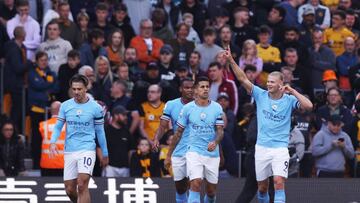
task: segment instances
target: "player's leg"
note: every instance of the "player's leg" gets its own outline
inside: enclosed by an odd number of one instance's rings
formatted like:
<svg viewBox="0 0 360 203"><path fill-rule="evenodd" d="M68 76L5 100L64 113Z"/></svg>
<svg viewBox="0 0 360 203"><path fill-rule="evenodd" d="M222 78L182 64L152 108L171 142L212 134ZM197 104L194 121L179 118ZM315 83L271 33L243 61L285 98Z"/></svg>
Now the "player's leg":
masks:
<svg viewBox="0 0 360 203"><path fill-rule="evenodd" d="M272 176L272 172L271 167L272 157L267 148L256 145L255 148L255 165L256 177L258 184L258 190L257 194L258 202L261 203L268 203L270 198L269 199L268 188L268 177Z"/></svg>
<svg viewBox="0 0 360 203"><path fill-rule="evenodd" d="M216 190L218 182L219 171L220 157L203 157L204 161L203 163L204 165L205 170L204 173L206 181L206 194L204 200L205 203L214 203L216 200Z"/></svg>
<svg viewBox="0 0 360 203"><path fill-rule="evenodd" d="M77 182L78 186L78 203L89 203L90 201L90 195L88 187L89 182L90 178L92 175L96 159L96 155L95 151L86 151L80 153L77 160L78 172Z"/></svg>
<svg viewBox="0 0 360 203"><path fill-rule="evenodd" d="M74 180L68 180L64 181L65 188L67 196L68 196L73 203L77 203L77 197L78 199L77 190L77 179L72 179Z"/></svg>
<svg viewBox="0 0 360 203"><path fill-rule="evenodd" d="M79 173L77 181L78 191L78 203L90 203L90 195L88 186L90 178L90 175L88 174L83 173Z"/></svg>
<svg viewBox="0 0 360 203"><path fill-rule="evenodd" d="M196 153L192 152L188 152L186 155L186 163L188 174L190 181L190 188L189 192L188 203L200 203L200 197L201 187L203 176L204 169L200 155Z"/></svg>
<svg viewBox="0 0 360 203"><path fill-rule="evenodd" d="M187 202L187 192L189 185L189 181L187 177L186 168L186 157L184 156L182 157L172 157L171 159L173 174L175 183L176 193L176 203L183 203Z"/></svg>
<svg viewBox="0 0 360 203"><path fill-rule="evenodd" d="M272 165L272 169L274 174L274 179L273 177L274 183L275 194L274 199L274 203L284 203L286 202L285 189L285 181L288 176L289 156L288 149L286 148L280 148L273 152L274 158Z"/></svg>

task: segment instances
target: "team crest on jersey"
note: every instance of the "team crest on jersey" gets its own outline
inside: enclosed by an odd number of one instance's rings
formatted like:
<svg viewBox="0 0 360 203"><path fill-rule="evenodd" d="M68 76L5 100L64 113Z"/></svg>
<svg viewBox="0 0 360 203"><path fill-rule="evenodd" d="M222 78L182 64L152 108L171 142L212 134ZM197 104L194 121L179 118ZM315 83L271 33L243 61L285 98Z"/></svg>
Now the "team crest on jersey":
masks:
<svg viewBox="0 0 360 203"><path fill-rule="evenodd" d="M77 118L78 117L80 117L80 115L82 112L82 110L80 109L76 111Z"/></svg>
<svg viewBox="0 0 360 203"><path fill-rule="evenodd" d="M152 122L155 118L155 116L151 114L148 116L149 121L150 119Z"/></svg>
<svg viewBox="0 0 360 203"><path fill-rule="evenodd" d="M201 120L204 120L206 118L206 114L205 113L201 113L200 116Z"/></svg>
<svg viewBox="0 0 360 203"><path fill-rule="evenodd" d="M272 104L272 108L275 112L276 111L278 107L275 103L273 106Z"/></svg>

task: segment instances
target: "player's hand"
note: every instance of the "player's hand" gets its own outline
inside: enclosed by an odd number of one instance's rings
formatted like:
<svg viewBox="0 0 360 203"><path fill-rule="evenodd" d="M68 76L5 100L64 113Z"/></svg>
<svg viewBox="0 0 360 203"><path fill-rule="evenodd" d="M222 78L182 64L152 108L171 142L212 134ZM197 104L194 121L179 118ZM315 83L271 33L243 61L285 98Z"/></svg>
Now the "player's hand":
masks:
<svg viewBox="0 0 360 203"><path fill-rule="evenodd" d="M293 94L294 89L289 85L287 84L283 86L280 86L280 91L284 93L291 94Z"/></svg>
<svg viewBox="0 0 360 203"><path fill-rule="evenodd" d="M213 141L209 143L208 146L208 151L212 152L213 151L215 150L217 145L215 141Z"/></svg>
<svg viewBox="0 0 360 203"><path fill-rule="evenodd" d="M164 165L165 169L169 170L171 166L171 157L169 156L168 155L164 161Z"/></svg>
<svg viewBox="0 0 360 203"><path fill-rule="evenodd" d="M155 138L153 143L152 146L153 151L156 151L156 153L159 149L159 141Z"/></svg>
<svg viewBox="0 0 360 203"><path fill-rule="evenodd" d="M109 164L109 158L107 157L103 157L100 163L101 167L104 168Z"/></svg>
<svg viewBox="0 0 360 203"><path fill-rule="evenodd" d="M49 156L50 159L55 158L55 156L59 154L57 147L55 143L51 143L53 144L50 144L49 151L50 151Z"/></svg>

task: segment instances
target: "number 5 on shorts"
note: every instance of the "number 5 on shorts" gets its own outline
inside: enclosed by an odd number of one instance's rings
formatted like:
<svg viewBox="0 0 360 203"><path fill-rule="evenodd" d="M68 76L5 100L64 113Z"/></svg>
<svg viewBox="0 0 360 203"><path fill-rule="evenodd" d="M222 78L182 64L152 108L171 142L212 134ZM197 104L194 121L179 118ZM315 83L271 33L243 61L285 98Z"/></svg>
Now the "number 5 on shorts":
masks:
<svg viewBox="0 0 360 203"><path fill-rule="evenodd" d="M84 165L91 166L92 163L92 159L89 157L84 157Z"/></svg>

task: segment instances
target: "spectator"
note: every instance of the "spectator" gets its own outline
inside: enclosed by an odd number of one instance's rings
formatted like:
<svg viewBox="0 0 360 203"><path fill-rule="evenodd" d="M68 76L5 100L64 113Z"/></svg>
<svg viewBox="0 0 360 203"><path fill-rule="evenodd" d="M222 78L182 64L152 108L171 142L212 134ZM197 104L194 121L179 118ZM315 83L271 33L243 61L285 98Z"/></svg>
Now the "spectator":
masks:
<svg viewBox="0 0 360 203"><path fill-rule="evenodd" d="M92 67L94 66L95 59L99 56L107 56L106 50L105 49L102 45L104 41L104 35L103 31L98 29L93 29L89 34L89 43L83 43L79 50L80 52L80 56L81 64L84 65L88 65Z"/></svg>
<svg viewBox="0 0 360 203"><path fill-rule="evenodd" d="M18 14L14 17L8 21L6 25L8 34L10 39L14 38L14 29L18 26L23 26L26 33L26 37L24 42L23 43L26 48L27 54L27 58L30 60L34 60L36 50L37 50L40 44L41 39L40 32L40 26L38 22L30 16L29 15L29 2L26 0L18 0L17 3L16 7Z"/></svg>
<svg viewBox="0 0 360 203"><path fill-rule="evenodd" d="M329 8L330 10L331 15L334 12L338 9L338 7L340 0L321 0L322 5L323 5Z"/></svg>
<svg viewBox="0 0 360 203"><path fill-rule="evenodd" d="M190 73L192 79L194 80L197 78L195 77L203 76L207 76L207 72L202 71L200 68L201 56L200 52L196 51L194 51L190 54L189 63L189 69L188 67L189 75Z"/></svg>
<svg viewBox="0 0 360 203"><path fill-rule="evenodd" d="M254 40L253 40L250 39L245 41L242 47L242 54L239 60L239 67L242 69L244 69L246 65L254 65L256 68L256 76L257 78L262 71L263 69L263 62L261 58L259 57L258 56L256 44Z"/></svg>
<svg viewBox="0 0 360 203"><path fill-rule="evenodd" d="M167 156L172 139L174 135L172 130L168 130L164 135L164 138L166 138L166 143L161 145L160 153L159 154L159 158L161 173L161 177L171 177L173 176L172 171L172 169L167 169L164 164L164 162Z"/></svg>
<svg viewBox="0 0 360 203"><path fill-rule="evenodd" d="M140 21L140 35L137 36L132 39L130 43L130 46L135 48L137 52L139 62L139 66L143 69L145 69L147 64L147 63L158 60L160 52L160 48L163 46L163 42L159 39L152 37L153 29L153 24L151 20L147 19Z"/></svg>
<svg viewBox="0 0 360 203"><path fill-rule="evenodd" d="M344 49L344 42L347 37L350 37L354 38L355 36L352 32L345 27L345 21L346 15L344 12L339 10L339 11L334 12L332 16L332 27L325 30L324 35L324 43L326 44L332 49L336 56L338 56L342 54L345 50Z"/></svg>
<svg viewBox="0 0 360 203"><path fill-rule="evenodd" d="M194 18L193 20L194 24L193 26L197 33L202 33L204 30L206 25L209 24L207 18L208 20L208 14L206 6L202 3L196 0L185 0L181 2L179 6L182 15L184 15L186 13L190 13L192 14Z"/></svg>
<svg viewBox="0 0 360 203"><path fill-rule="evenodd" d="M146 82L150 84L158 84L161 80L159 67L157 63L155 62L150 62L147 67L145 72L143 74L142 73L141 80Z"/></svg>
<svg viewBox="0 0 360 203"><path fill-rule="evenodd" d="M109 177L130 177L129 160L130 154L133 147L133 137L130 133L126 126L127 122L127 111L123 106L119 105L112 109L111 113L112 117L111 124L106 127L105 131L109 153L109 164L103 169L102 176Z"/></svg>
<svg viewBox="0 0 360 203"><path fill-rule="evenodd" d="M50 105L51 118L47 120L43 121L39 123L39 131L41 135L42 140L40 165L41 171L41 176L63 176L64 162L64 146L66 133L65 128L62 128L60 136L56 143L57 148L59 154L54 157L50 158L49 155L49 145L53 131L53 126L57 123L57 118L61 104L59 101L55 101Z"/></svg>
<svg viewBox="0 0 360 203"><path fill-rule="evenodd" d="M237 119L241 118L245 115L242 115L242 113L246 104L254 104L254 99L247 93L246 89L242 86L238 86L238 106ZM252 65L246 65L244 69L244 72L249 80L254 84L256 84L256 67Z"/></svg>
<svg viewBox="0 0 360 203"><path fill-rule="evenodd" d="M351 8L352 6L352 0L340 0L339 3L338 8L343 10L347 10Z"/></svg>
<svg viewBox="0 0 360 203"><path fill-rule="evenodd" d="M317 170L317 176L323 178L344 178L346 159L354 159L354 149L350 137L342 129L343 124L342 119L339 115L333 115L328 118L327 125L322 128L315 136L312 145L312 153L315 158L315 166Z"/></svg>
<svg viewBox="0 0 360 203"><path fill-rule="evenodd" d="M349 78L352 89L356 94L360 92L360 59L360 49L357 49L358 63L350 68L348 72L349 72Z"/></svg>
<svg viewBox="0 0 360 203"><path fill-rule="evenodd" d="M189 27L189 31L187 36L186 38L187 40L192 42L196 45L200 44L201 42L198 32L193 28L194 17L193 16L191 13L184 13L182 19L185 24Z"/></svg>
<svg viewBox="0 0 360 203"><path fill-rule="evenodd" d="M103 31L104 33L104 38L107 39L108 39L108 37L114 28L108 21L107 23L107 19L109 12L108 13L109 8L107 4L103 2L99 2L95 7L96 21L92 24L90 26L91 29L99 29ZM138 7L137 9L139 9Z"/></svg>
<svg viewBox="0 0 360 203"><path fill-rule="evenodd" d="M246 0L235 0L228 3L224 3L223 6L228 12L230 14L229 25L230 23L230 25L234 23L234 18L236 17L232 16L240 6L242 8L246 8L248 9L252 8L251 2L250 2Z"/></svg>
<svg viewBox="0 0 360 203"><path fill-rule="evenodd" d="M3 63L3 60L5 56L5 45L8 40L9 42L9 38L8 35L6 31L6 27L4 25L0 24L0 63Z"/></svg>
<svg viewBox="0 0 360 203"><path fill-rule="evenodd" d="M80 13L83 12L87 11L86 12L89 16L90 21L94 21L96 17L95 16L95 9L97 2L98 1L74 1L73 0L69 1L71 12L74 16L76 16Z"/></svg>
<svg viewBox="0 0 360 203"><path fill-rule="evenodd" d="M286 14L286 10L282 7L277 5L275 6L273 6L268 15L267 19L269 27L273 30L272 37L272 43L275 47L276 46L280 43L283 42L284 38L285 25L284 20Z"/></svg>
<svg viewBox="0 0 360 203"><path fill-rule="evenodd" d="M40 44L39 50L47 53L49 61L49 66L52 72L53 71L57 76L59 69L60 65L61 65L67 62L67 57L68 53L72 50L72 47L68 40L64 40L64 39L60 37L60 29L59 24L55 18L54 20L50 21L47 26L47 40L44 42Z"/></svg>
<svg viewBox="0 0 360 203"><path fill-rule="evenodd" d="M113 32L109 35L108 42L108 46L104 49L106 49L108 58L113 71L115 71L115 67L119 65L123 62L123 60L125 49L123 32L121 30L117 29L116 29L112 31Z"/></svg>
<svg viewBox="0 0 360 203"><path fill-rule="evenodd" d="M316 25L315 11L314 8L310 7L309 7L305 9L303 13L303 20L299 27L300 35L300 40L306 47L310 47L312 44L312 33L316 30L321 30L319 26Z"/></svg>
<svg viewBox="0 0 360 203"><path fill-rule="evenodd" d="M208 73L210 81L210 85L209 98L214 101L217 101L219 95L222 91L228 95L230 104L228 108L232 110L234 114L236 114L238 109L238 102L237 89L235 84L234 81L228 80L223 78L223 69L221 65L217 62L214 62L209 64Z"/></svg>
<svg viewBox="0 0 360 203"><path fill-rule="evenodd" d="M160 58L158 62L159 70L160 70L161 80L172 80L175 76L174 71L175 73L175 68L172 63L173 55L173 50L171 46L167 44L166 44L161 48L160 53Z"/></svg>
<svg viewBox="0 0 360 203"><path fill-rule="evenodd" d="M312 37L312 41L313 45L309 49L309 64L311 64L311 79L312 89L319 89L323 87L322 81L318 79L323 77L322 76L325 70L329 69L331 70L335 70L335 62L336 58L332 50L325 45L323 45L324 35L323 31L317 30L313 32Z"/></svg>
<svg viewBox="0 0 360 203"><path fill-rule="evenodd" d="M286 26L291 27L289 26L299 27L299 25L297 13L298 12L297 7L301 5L303 1L295 0L288 0L280 3L279 6L283 7L286 11L286 16L285 14L284 22Z"/></svg>
<svg viewBox="0 0 360 203"><path fill-rule="evenodd" d="M41 136L38 127L39 122L43 121L47 112L46 108L50 103L50 102L57 90L57 85L56 76L54 72L49 69L48 64L48 56L46 52L39 51L36 55L36 64L29 71L27 80L29 84L28 91L28 109L30 109L31 126L32 132L31 144L33 163L33 169L40 169L41 145Z"/></svg>
<svg viewBox="0 0 360 203"><path fill-rule="evenodd" d="M300 163L304 155L305 149L305 144L304 137L302 133L296 126L296 121L291 124L291 128L289 140L289 144L288 146L290 158L289 161L289 172L288 176L291 177L299 177L299 173Z"/></svg>
<svg viewBox="0 0 360 203"><path fill-rule="evenodd" d="M6 26L7 21L13 18L17 14L15 4L15 0L5 0L1 2L0 3L0 23L5 26Z"/></svg>
<svg viewBox="0 0 360 203"><path fill-rule="evenodd" d="M193 42L188 40L186 37L188 36L189 32L189 26L188 26L184 23L179 23L176 27L176 38L169 41L169 45L172 47L173 51L173 64L175 68L180 67L178 66L185 65L185 66L188 64L190 55L192 51L193 51L195 47Z"/></svg>
<svg viewBox="0 0 360 203"><path fill-rule="evenodd" d="M239 7L234 10L233 14L234 18L234 24L230 25L232 26L233 35L234 39L234 43L240 47L241 48L243 47L243 43L247 40L249 39L256 40L256 30L250 25L249 24L249 19L250 17L248 8L243 7Z"/></svg>
<svg viewBox="0 0 360 203"><path fill-rule="evenodd" d="M212 27L206 27L203 32L204 42L201 44L196 46L195 51L202 53L201 58L200 65L200 69L205 72L206 72L208 68L210 63L214 61L216 56L222 49L222 48L215 44L216 34L216 30Z"/></svg>
<svg viewBox="0 0 360 203"><path fill-rule="evenodd" d="M221 66L221 67L223 70L223 78L227 80L229 80L235 82L236 80L234 75L230 67L227 63L226 58L224 58L222 52L219 52L216 56L215 62L218 62Z"/></svg>
<svg viewBox="0 0 360 203"><path fill-rule="evenodd" d="M69 19L69 16L71 16L69 3L63 1L59 3L59 13L60 17L59 20L59 24L61 32L61 37L66 40L70 42L72 46L76 49L78 49L81 45L83 41L82 40L81 33L79 29L75 23L73 21Z"/></svg>
<svg viewBox="0 0 360 203"><path fill-rule="evenodd" d="M130 176L133 177L141 177L145 178L150 177L160 177L160 171L159 158L157 153L153 153L151 150L151 146L150 141L145 138L140 138L137 146L137 150L136 152L132 154L130 164Z"/></svg>
<svg viewBox="0 0 360 203"><path fill-rule="evenodd" d="M329 120L329 119L332 115L336 115L340 116L341 120L344 124L342 129L346 132L349 133L351 124L350 123L352 119L352 116L350 110L345 106L342 103L341 93L339 89L335 88L329 88L327 92L327 104L324 105L318 108L316 112L316 126L318 130L321 129L324 122Z"/></svg>
<svg viewBox="0 0 360 203"><path fill-rule="evenodd" d="M139 110L141 118L140 128L140 132L141 134L144 138L148 139L151 144L154 139L155 134L160 124L160 118L162 114L165 104L160 100L162 92L162 88L158 85L150 85L147 92L147 101L141 104L140 110Z"/></svg>
<svg viewBox="0 0 360 203"><path fill-rule="evenodd" d="M132 26L134 29L136 34L140 34L141 32L141 26L139 28L139 25L141 25L144 19L150 19L151 13L151 5L149 0L139 0L135 1L131 0L123 0L123 2L126 6L127 4L128 12L128 16L130 17Z"/></svg>
<svg viewBox="0 0 360 203"><path fill-rule="evenodd" d="M322 30L326 29L330 27L330 24L331 16L329 8L320 4L320 0L309 0L308 3L303 5L299 7L297 17L299 23L301 24L303 21L303 17L305 10L307 10L309 8L313 8L315 12L315 24L321 28Z"/></svg>
<svg viewBox="0 0 360 203"><path fill-rule="evenodd" d="M80 68L81 68L80 59L80 54L77 50L72 50L68 53L67 58L67 63L61 65L59 69L58 75L59 85L59 93L57 97L58 100L62 102L68 100L69 98L69 91L70 87L69 82L73 75L77 74Z"/></svg>
<svg viewBox="0 0 360 203"><path fill-rule="evenodd" d="M334 70L325 70L323 73L322 80L323 88L321 89L314 89L314 97L316 105L316 109L321 106L326 104L327 100L327 93L329 89L334 88L338 88L338 80L336 76L336 74Z"/></svg>
<svg viewBox="0 0 360 203"><path fill-rule="evenodd" d="M217 43L217 45L218 45L224 49L228 48L229 46L232 53L232 55L236 62L237 61L238 61L241 54L241 50L239 46L238 45L234 43L233 36L233 34L230 26L229 25L225 25L219 29L219 38L220 38Z"/></svg>
<svg viewBox="0 0 360 203"><path fill-rule="evenodd" d="M126 84L124 81L120 80L115 80L112 85L111 90L110 88L111 99L109 103L106 103L107 107L111 113L113 109L120 105L124 107L128 106L129 103L131 99L127 96L126 95Z"/></svg>
<svg viewBox="0 0 360 203"><path fill-rule="evenodd" d="M21 175L21 176L25 175L25 167L24 163L25 153L25 145L23 140L16 131L16 127L13 123L9 121L5 121L1 126L0 145L0 176L16 176Z"/></svg>
<svg viewBox="0 0 360 203"><path fill-rule="evenodd" d="M359 137L360 129L359 123L360 119L360 101L358 98L354 103L354 107L356 112L351 123L351 132L349 135L352 141L353 145L355 151L360 151L360 135ZM360 156L358 153L356 156L356 160L358 161L360 160ZM356 171L357 173L358 175L358 171Z"/></svg>
<svg viewBox="0 0 360 203"><path fill-rule="evenodd" d="M209 18L213 21L212 24L213 26L219 34L220 29L226 25L228 25L229 17L229 15L226 9L222 8L218 8L220 9L217 12L217 13L214 18Z"/></svg>
<svg viewBox="0 0 360 203"><path fill-rule="evenodd" d="M89 90L86 92L92 95L92 97L96 97L97 95L96 96L98 85L96 81L96 79L93 68L87 65L83 65L79 70L79 74L82 75L86 76L89 80L89 83L87 89ZM69 92L69 96L72 97L72 90L70 87Z"/></svg>
<svg viewBox="0 0 360 203"><path fill-rule="evenodd" d="M139 64L136 49L132 47L128 47L125 51L124 58L125 63L128 65L129 69L130 78L134 78L134 82L135 81L141 78L141 74L145 71L139 67Z"/></svg>
<svg viewBox="0 0 360 203"><path fill-rule="evenodd" d="M168 18L167 22L167 26L171 31L175 31L177 26L180 21L180 16L181 18L180 11L180 10L178 6L174 4L174 1L168 0L159 0L157 5L154 7L164 9Z"/></svg>
<svg viewBox="0 0 360 203"><path fill-rule="evenodd" d="M356 49L355 40L351 37L346 37L344 41L344 47L345 51L339 56L336 59L336 63L337 71L339 78L339 86L343 91L347 91L347 92L351 91L351 87L349 79L349 68L355 65L359 62L357 54L355 53ZM353 97L352 93L350 97Z"/></svg>
<svg viewBox="0 0 360 203"><path fill-rule="evenodd" d="M279 66L281 62L280 52L278 48L273 46L272 47L270 43L271 39L271 35L272 31L270 27L263 25L262 27L261 25L258 33L259 43L256 45L257 51L259 58L261 58L263 62L263 71L267 73L270 73L274 71L278 71L279 70Z"/></svg>
<svg viewBox="0 0 360 203"><path fill-rule="evenodd" d="M90 18L86 12L80 12L77 17L77 23L81 37L81 42L87 42L89 37L88 38L89 33L89 29L88 26Z"/></svg>
<svg viewBox="0 0 360 203"><path fill-rule="evenodd" d="M4 75L7 75L4 78L4 88L5 92L10 94L12 102L11 108L11 112L10 116L12 120L18 129L22 129L22 118L23 106L23 96L22 96L25 83L25 76L27 72L31 65L31 62L27 60L26 53L26 48L23 43L25 39L26 35L24 27L19 26L14 29L14 39L6 43L4 47L6 51L4 68Z"/></svg>
<svg viewBox="0 0 360 203"><path fill-rule="evenodd" d="M128 15L127 5L126 7L126 5L122 3L119 3L114 6L113 15L111 21L111 23L114 27L119 29L122 30L123 34L123 37L125 44L126 49L129 46L131 38L135 37L135 33L134 29L130 23L130 19Z"/></svg>
<svg viewBox="0 0 360 203"><path fill-rule="evenodd" d="M97 86L95 98L99 100L105 102L103 103L108 104L111 99L110 97L111 93L110 90L115 79L112 71L110 65L109 60L104 56L99 56L95 61L94 68Z"/></svg>
<svg viewBox="0 0 360 203"><path fill-rule="evenodd" d="M173 37L173 34L169 27L168 29L167 22L168 21L167 16L165 10L161 8L154 8L156 9L152 12L151 19L153 23L154 29L153 27L153 32L152 36L156 38L160 39L165 42L169 42Z"/></svg>
<svg viewBox="0 0 360 203"><path fill-rule="evenodd" d="M347 29L354 33L355 37L355 39L358 39L360 35L360 30L357 28L355 28L355 24L358 18L358 17L354 10L350 9L349 8L346 12L345 25Z"/></svg>
<svg viewBox="0 0 360 203"><path fill-rule="evenodd" d="M126 88L125 92L127 96L131 97L131 94L134 86L134 82L132 82L136 80L132 79L131 78L129 72L129 66L125 63L123 63L118 66L117 67L117 72L116 70L117 76L117 78L125 83L125 88Z"/></svg>
<svg viewBox="0 0 360 203"><path fill-rule="evenodd" d="M294 84L294 80L293 69L292 68L287 66L282 66L284 67L281 67L280 71L283 75L284 76L283 80L284 84L288 84L289 85L293 88L295 89L299 92L303 92L303 91L295 82Z"/></svg>

